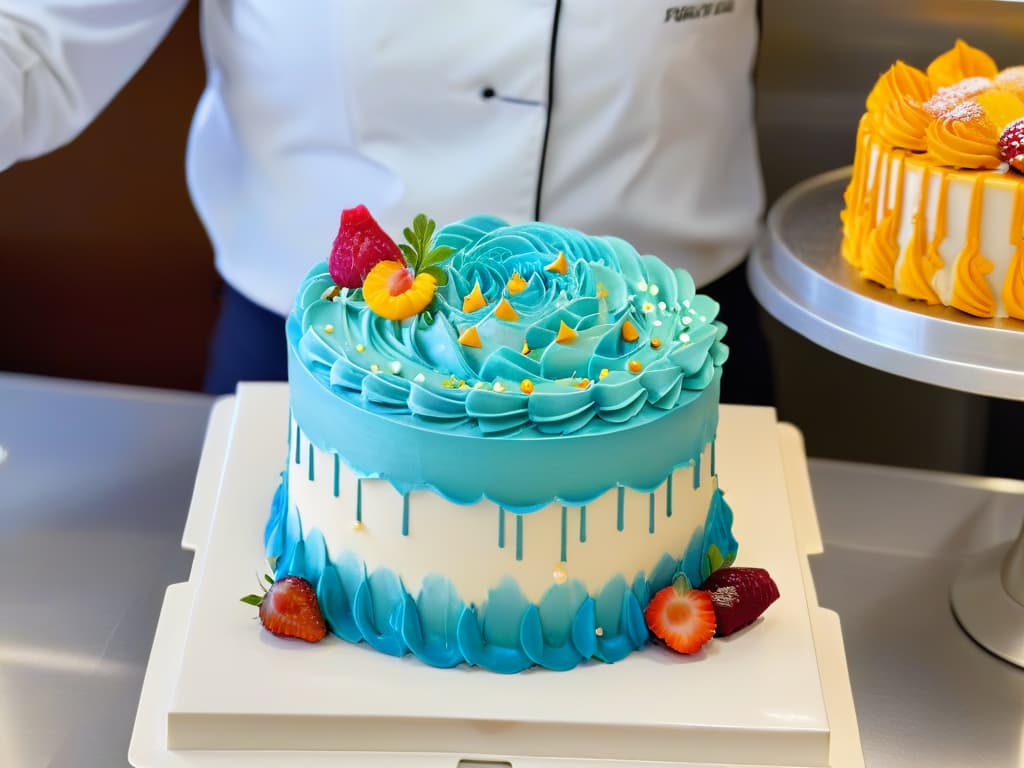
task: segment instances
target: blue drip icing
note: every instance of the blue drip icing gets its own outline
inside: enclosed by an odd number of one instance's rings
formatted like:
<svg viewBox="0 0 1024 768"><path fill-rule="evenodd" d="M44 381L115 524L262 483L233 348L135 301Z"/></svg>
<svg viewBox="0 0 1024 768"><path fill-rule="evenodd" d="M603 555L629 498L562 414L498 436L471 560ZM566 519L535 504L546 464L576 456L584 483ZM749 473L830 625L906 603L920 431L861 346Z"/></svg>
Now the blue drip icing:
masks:
<svg viewBox="0 0 1024 768"><path fill-rule="evenodd" d="M619 486L617 490L617 530L621 532L624 530L624 499L625 487Z"/></svg>
<svg viewBox="0 0 1024 768"><path fill-rule="evenodd" d="M403 494L402 528L402 536L408 536L409 530L409 494Z"/></svg>
<svg viewBox="0 0 1024 768"><path fill-rule="evenodd" d="M340 494L340 459L337 453L335 453L333 458L334 464L333 487L333 495L337 498Z"/></svg>
<svg viewBox="0 0 1024 768"><path fill-rule="evenodd" d="M699 490L701 478L701 457L699 453L693 460L693 488Z"/></svg>
<svg viewBox="0 0 1024 768"><path fill-rule="evenodd" d="M295 433L295 455L294 460L297 465L301 463L301 432L300 427L296 424Z"/></svg>
<svg viewBox="0 0 1024 768"><path fill-rule="evenodd" d="M521 562L523 555L523 520L522 515L516 515L516 560Z"/></svg>
<svg viewBox="0 0 1024 768"><path fill-rule="evenodd" d="M711 464L710 471L712 476L716 476L716 439L713 439L711 443Z"/></svg>
<svg viewBox="0 0 1024 768"><path fill-rule="evenodd" d="M735 557L737 546L731 532L732 513L719 490L714 492L704 526L696 528L681 562L665 553L649 574L637 573L631 588L620 574L607 583L593 599L579 581L551 586L537 606L529 603L511 576L490 592L482 609L465 605L446 576L435 574L425 578L418 599L412 599L397 574L383 567L371 573L349 553L332 562L321 532L313 529L304 536L298 509L287 502L287 474L275 494L265 534L268 553L278 551L277 577L291 573L308 579L314 586L330 631L349 642L365 640L377 650L399 656L410 652L429 666L450 667L464 661L498 672L515 673L535 664L554 670L568 670L591 657L607 662L618 661L645 644L648 634L642 611L652 593L670 583L675 574L684 573L694 584L701 583L710 564L708 549L714 544L726 559ZM518 539L521 546L521 516L517 516ZM595 636L595 627L601 627L602 636ZM581 509L581 528L585 510Z"/></svg>
<svg viewBox="0 0 1024 768"><path fill-rule="evenodd" d="M312 443L310 443L308 453L308 461L309 465L308 470L308 479L313 482L314 478L314 447Z"/></svg>
<svg viewBox="0 0 1024 768"><path fill-rule="evenodd" d="M672 516L672 475L669 475L666 482L666 517L669 518Z"/></svg>
<svg viewBox="0 0 1024 768"><path fill-rule="evenodd" d="M563 506L561 508L561 532L560 555L560 562L567 562L567 507Z"/></svg>
<svg viewBox="0 0 1024 768"><path fill-rule="evenodd" d="M580 508L579 540L581 544L586 542L586 505L582 505Z"/></svg>
<svg viewBox="0 0 1024 768"><path fill-rule="evenodd" d="M649 497L649 533L653 534L655 531L655 494L650 492Z"/></svg>
<svg viewBox="0 0 1024 768"><path fill-rule="evenodd" d="M498 511L499 511L498 522L499 529L498 534L498 544L499 548L504 548L505 544L505 509L499 506Z"/></svg>
<svg viewBox="0 0 1024 768"><path fill-rule="evenodd" d="M362 479L357 477L356 486L356 521L361 522L362 520L362 511L361 507L362 497L362 486L361 488Z"/></svg>

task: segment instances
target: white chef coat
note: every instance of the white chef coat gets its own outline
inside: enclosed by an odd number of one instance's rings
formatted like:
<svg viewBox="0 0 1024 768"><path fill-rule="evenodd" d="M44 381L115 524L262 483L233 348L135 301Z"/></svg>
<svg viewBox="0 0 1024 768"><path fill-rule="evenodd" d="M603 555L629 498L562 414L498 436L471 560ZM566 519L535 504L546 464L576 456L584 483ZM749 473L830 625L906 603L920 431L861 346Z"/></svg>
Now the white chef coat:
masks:
<svg viewBox="0 0 1024 768"><path fill-rule="evenodd" d="M615 234L691 272L701 285L741 262L755 235L763 199L753 124L751 72L759 33L755 0L501 0L201 0L202 41L209 79L194 115L185 166L192 199L213 243L218 269L228 282L260 305L285 314L305 270L328 254L342 209L363 202L394 237L421 210L442 223L484 211L517 223L536 217L596 234ZM47 152L76 136L136 71L172 25L187 0L0 0L0 167Z"/></svg>

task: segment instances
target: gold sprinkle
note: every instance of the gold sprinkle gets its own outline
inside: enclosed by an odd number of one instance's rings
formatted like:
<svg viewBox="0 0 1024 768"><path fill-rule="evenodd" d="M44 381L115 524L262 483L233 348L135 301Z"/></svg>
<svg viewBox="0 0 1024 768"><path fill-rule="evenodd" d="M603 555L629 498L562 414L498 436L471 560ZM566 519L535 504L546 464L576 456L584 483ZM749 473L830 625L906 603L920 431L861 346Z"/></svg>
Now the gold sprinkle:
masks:
<svg viewBox="0 0 1024 768"><path fill-rule="evenodd" d="M447 388L451 388L453 387L453 383L450 379L446 379L442 381L442 387Z"/></svg>
<svg viewBox="0 0 1024 768"><path fill-rule="evenodd" d="M365 346L362 344L357 344L355 347L356 352L357 352L361 353L365 351Z"/></svg>
<svg viewBox="0 0 1024 768"><path fill-rule="evenodd" d="M556 259L544 267L544 270L549 272L561 274L567 274L568 268L568 264L564 252L560 251Z"/></svg>
<svg viewBox="0 0 1024 768"><path fill-rule="evenodd" d="M482 343L476 326L471 326L460 335L458 341L464 346L476 348L482 348Z"/></svg>
<svg viewBox="0 0 1024 768"><path fill-rule="evenodd" d="M639 337L639 333L631 321L627 319L623 323L621 327L621 336L624 341L629 342L635 342Z"/></svg>
<svg viewBox="0 0 1024 768"><path fill-rule="evenodd" d="M653 304L649 302L645 302L642 306L643 312L647 313L651 312L655 308Z"/></svg>
<svg viewBox="0 0 1024 768"><path fill-rule="evenodd" d="M574 386L578 387L576 388L584 389L588 388L590 384L590 380L588 378L584 378Z"/></svg>
<svg viewBox="0 0 1024 768"><path fill-rule="evenodd" d="M531 351L525 340L524 340L521 352L522 355L528 355Z"/></svg>
<svg viewBox="0 0 1024 768"><path fill-rule="evenodd" d="M479 282L476 282L472 290L463 300L463 312L469 313L486 306L487 302L482 293Z"/></svg>
<svg viewBox="0 0 1024 768"><path fill-rule="evenodd" d="M662 343L658 337L653 337L650 342L651 347L655 349L659 349Z"/></svg>
<svg viewBox="0 0 1024 768"><path fill-rule="evenodd" d="M473 386L474 389L485 389L485 383L481 381L477 381Z"/></svg>
<svg viewBox="0 0 1024 768"><path fill-rule="evenodd" d="M530 395L534 390L534 386L533 382L529 379L523 379L520 384L520 390L524 393Z"/></svg>
<svg viewBox="0 0 1024 768"><path fill-rule="evenodd" d="M605 298L609 295L608 294L607 290L603 284L599 283L598 286L596 295L598 299Z"/></svg>
<svg viewBox="0 0 1024 768"><path fill-rule="evenodd" d="M496 318L509 322L514 322L519 319L519 315L514 309L507 299L502 297L494 312Z"/></svg>
<svg viewBox="0 0 1024 768"><path fill-rule="evenodd" d="M609 369L605 368L604 368L600 371L599 375L599 379L604 379L609 373Z"/></svg>
<svg viewBox="0 0 1024 768"><path fill-rule="evenodd" d="M351 525L351 529L354 531L363 531L364 527L363 523L359 520L354 520Z"/></svg>
<svg viewBox="0 0 1024 768"><path fill-rule="evenodd" d="M378 364L371 364L370 368L372 372L376 373L380 371L380 368Z"/></svg>
<svg viewBox="0 0 1024 768"><path fill-rule="evenodd" d="M603 636L604 632L603 628L601 627L596 627L595 630L595 635L599 637Z"/></svg>
<svg viewBox="0 0 1024 768"><path fill-rule="evenodd" d="M568 578L568 574L566 568L562 565L558 565L553 569L552 578L556 584L562 584L566 582Z"/></svg>
<svg viewBox="0 0 1024 768"><path fill-rule="evenodd" d="M326 324L323 329L325 333L330 334L334 333L334 326L331 324Z"/></svg>
<svg viewBox="0 0 1024 768"><path fill-rule="evenodd" d="M629 370L634 373L639 373L643 367L641 363L637 360L630 360L628 364Z"/></svg>
<svg viewBox="0 0 1024 768"><path fill-rule="evenodd" d="M340 286L335 285L328 288L322 293L320 298L323 300L333 300L340 292Z"/></svg>
<svg viewBox="0 0 1024 768"><path fill-rule="evenodd" d="M575 330L567 325L564 321L560 321L560 326L555 339L555 342L559 344L566 344L572 342L577 338L577 334Z"/></svg>
<svg viewBox="0 0 1024 768"><path fill-rule="evenodd" d="M513 272L512 277L506 282L506 289L510 295L514 295L522 291L527 287L528 283L520 276L518 272Z"/></svg>

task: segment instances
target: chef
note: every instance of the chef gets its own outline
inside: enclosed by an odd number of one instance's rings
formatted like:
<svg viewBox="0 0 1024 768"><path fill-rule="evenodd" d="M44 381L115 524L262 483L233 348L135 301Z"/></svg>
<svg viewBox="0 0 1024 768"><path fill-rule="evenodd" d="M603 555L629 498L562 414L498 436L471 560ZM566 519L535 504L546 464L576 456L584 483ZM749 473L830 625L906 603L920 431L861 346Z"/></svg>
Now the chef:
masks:
<svg viewBox="0 0 1024 768"><path fill-rule="evenodd" d="M230 392L238 379L284 378L282 319L306 270L329 252L341 209L364 203L394 236L422 210L441 223L484 211L514 223L539 219L597 234L612 234L691 272L698 286L720 302L734 352L723 383L725 400L764 402L768 388L767 357L741 267L757 231L763 200L753 120L752 70L759 33L756 0L675 3L649 0L392 0L383 3L366 0L201 0L202 43L209 77L192 122L185 163L192 201L209 234L226 291L211 350L207 389ZM156 48L187 0L0 0L0 168L47 152L73 139L98 114Z"/></svg>

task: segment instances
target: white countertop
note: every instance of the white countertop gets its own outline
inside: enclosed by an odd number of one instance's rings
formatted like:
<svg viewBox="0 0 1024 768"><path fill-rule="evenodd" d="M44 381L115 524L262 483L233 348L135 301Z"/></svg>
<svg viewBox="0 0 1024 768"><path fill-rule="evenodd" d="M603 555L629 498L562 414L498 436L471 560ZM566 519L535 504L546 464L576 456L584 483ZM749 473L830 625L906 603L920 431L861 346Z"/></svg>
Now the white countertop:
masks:
<svg viewBox="0 0 1024 768"><path fill-rule="evenodd" d="M179 548L211 399L203 396L0 374L0 444L8 455L0 467L0 674L0 766L66 768L124 766L140 688L165 586L186 579L192 556ZM867 766L1024 766L1024 672L986 653L961 632L948 606L949 587L966 557L1017 534L1024 509L1024 483L812 460L810 470L825 552L811 561L820 603L840 613Z"/></svg>

